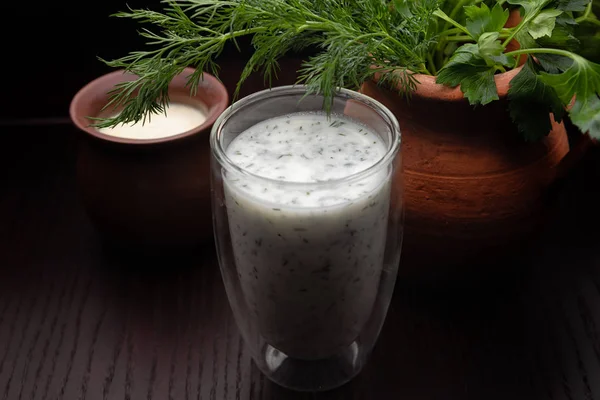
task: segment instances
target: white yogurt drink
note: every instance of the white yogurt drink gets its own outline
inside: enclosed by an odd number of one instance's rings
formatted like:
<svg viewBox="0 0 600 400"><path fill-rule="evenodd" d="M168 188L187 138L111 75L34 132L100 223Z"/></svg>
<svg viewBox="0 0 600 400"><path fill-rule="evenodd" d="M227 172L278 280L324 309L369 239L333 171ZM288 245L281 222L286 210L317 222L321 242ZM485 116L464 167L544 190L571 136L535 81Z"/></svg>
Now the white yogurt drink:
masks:
<svg viewBox="0 0 600 400"><path fill-rule="evenodd" d="M263 121L241 133L227 147L226 154L232 163L246 171L265 179L256 179L247 175L227 172L223 177L225 200L235 262L244 299L252 318L258 321L259 332L270 345L291 357L308 360L325 358L336 354L354 342L371 315L377 294L383 265L390 197L391 165L365 173L359 179L339 180L368 169L384 157L389 148L372 129L346 117L315 112L290 114Z"/></svg>

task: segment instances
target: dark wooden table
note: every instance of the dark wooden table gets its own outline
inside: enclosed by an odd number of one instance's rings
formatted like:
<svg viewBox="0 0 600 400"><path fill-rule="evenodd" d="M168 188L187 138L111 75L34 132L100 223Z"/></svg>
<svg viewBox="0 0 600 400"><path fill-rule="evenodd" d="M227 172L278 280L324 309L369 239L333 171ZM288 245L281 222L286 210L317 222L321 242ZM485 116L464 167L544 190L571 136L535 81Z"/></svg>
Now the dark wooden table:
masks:
<svg viewBox="0 0 600 400"><path fill-rule="evenodd" d="M600 233L595 228L600 217L600 152L595 147L557 189L553 198L555 211L540 237L532 240L526 253L477 287L443 291L423 289L399 280L384 329L368 366L353 382L337 390L319 395L291 393L268 382L253 365L232 319L213 251L207 250L188 262L175 259L153 268L122 260L106 253L77 199L74 171L78 133L68 124L0 127L3 142L0 154L0 399L312 399L547 399L600 400Z"/></svg>

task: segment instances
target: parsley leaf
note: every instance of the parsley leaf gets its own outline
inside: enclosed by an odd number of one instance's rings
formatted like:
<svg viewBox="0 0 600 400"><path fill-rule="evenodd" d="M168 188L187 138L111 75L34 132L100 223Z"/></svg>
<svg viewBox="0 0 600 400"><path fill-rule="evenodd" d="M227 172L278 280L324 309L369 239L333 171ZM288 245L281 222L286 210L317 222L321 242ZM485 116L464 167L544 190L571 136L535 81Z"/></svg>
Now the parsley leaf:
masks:
<svg viewBox="0 0 600 400"><path fill-rule="evenodd" d="M538 62L545 71L552 74L556 74L566 70L572 65L573 61L572 59L564 56L552 54L537 54L536 58Z"/></svg>
<svg viewBox="0 0 600 400"><path fill-rule="evenodd" d="M596 140L600 139L600 99L597 94L596 96L590 96L585 103L583 102L576 101L573 107L569 112L572 122L579 127L582 132L587 133Z"/></svg>
<svg viewBox="0 0 600 400"><path fill-rule="evenodd" d="M510 115L513 121L517 124L519 131L523 133L526 139L530 141L534 141L544 137L550 132L551 126L550 113L553 113L556 121L560 122L564 113L564 108L563 104L553 88L545 84L538 75L539 68L531 58L525 64L520 72L511 80L508 94Z"/></svg>
<svg viewBox="0 0 600 400"><path fill-rule="evenodd" d="M558 0L557 9L564 11L569 11L580 12L584 11L587 6L591 0Z"/></svg>
<svg viewBox="0 0 600 400"><path fill-rule="evenodd" d="M526 30L522 30L516 34L515 38L519 44L521 48L525 49L536 48L540 46L538 44Z"/></svg>
<svg viewBox="0 0 600 400"><path fill-rule="evenodd" d="M556 74L540 73L540 79L546 84L553 87L557 94L565 105L570 103L574 96L576 100L569 112L572 121L583 133L589 133L594 139L600 139L600 101L599 97L600 91L600 65L589 61L578 55L572 54L573 62L572 66L562 73Z"/></svg>
<svg viewBox="0 0 600 400"><path fill-rule="evenodd" d="M478 39L483 32L498 32L503 28L507 21L509 16L509 10L504 8L499 4L497 4L491 9L483 2L480 7L473 5L463 7L467 17L466 24L467 29L475 39Z"/></svg>
<svg viewBox="0 0 600 400"><path fill-rule="evenodd" d="M511 65L510 59L504 54L504 48L498 39L499 32L485 32L480 35L477 44L466 44L458 48L445 66L438 72L437 82L451 86L456 86L460 84L461 90L471 105L481 104L483 105L499 99L494 78L494 73L504 65Z"/></svg>
<svg viewBox="0 0 600 400"><path fill-rule="evenodd" d="M575 29L575 35L580 41L580 47L578 54L593 62L600 63L600 30L596 24L599 20L594 19L593 22L587 21L579 24Z"/></svg>
<svg viewBox="0 0 600 400"><path fill-rule="evenodd" d="M572 15L569 15L572 13L564 13L556 17L556 24L559 25L565 26L572 25L577 25L577 21L575 19Z"/></svg>
<svg viewBox="0 0 600 400"><path fill-rule="evenodd" d="M544 36L551 36L556 24L556 17L562 14L562 11L554 9L548 9L540 12L529 24L528 28L529 32L534 39L540 38Z"/></svg>
<svg viewBox="0 0 600 400"><path fill-rule="evenodd" d="M439 71L436 82L454 87L460 84L461 90L471 105L480 104L484 105L499 99L494 79L495 67L490 67L486 61L479 53L479 46L476 44L465 44L458 49L443 68Z"/></svg>
<svg viewBox="0 0 600 400"><path fill-rule="evenodd" d="M524 8L525 14L531 14L531 12L540 9L544 7L548 1L549 0L507 0L508 3L514 5L520 5ZM566 1L570 1L568 0L563 0Z"/></svg>
<svg viewBox="0 0 600 400"><path fill-rule="evenodd" d="M544 47L550 47L566 49L570 50L574 50L578 48L580 43L578 39L573 35L573 29L571 26L563 25L557 25L553 30L550 37L546 36L538 38L538 42L539 46Z"/></svg>
<svg viewBox="0 0 600 400"><path fill-rule="evenodd" d="M484 32L479 38L478 42L479 54L486 62L491 67L498 65L497 64L507 65L511 64L508 58L504 53L504 48L498 40L499 36L499 32Z"/></svg>
<svg viewBox="0 0 600 400"><path fill-rule="evenodd" d="M542 36L536 40L532 36L529 30L525 29L520 30L515 36L515 38L520 45L521 48L527 49L543 47L558 48L572 50L576 50L580 44L579 40L573 35L573 27L567 24L563 24L561 18L565 14L563 14L556 18L556 23L554 28L550 37L546 36Z"/></svg>

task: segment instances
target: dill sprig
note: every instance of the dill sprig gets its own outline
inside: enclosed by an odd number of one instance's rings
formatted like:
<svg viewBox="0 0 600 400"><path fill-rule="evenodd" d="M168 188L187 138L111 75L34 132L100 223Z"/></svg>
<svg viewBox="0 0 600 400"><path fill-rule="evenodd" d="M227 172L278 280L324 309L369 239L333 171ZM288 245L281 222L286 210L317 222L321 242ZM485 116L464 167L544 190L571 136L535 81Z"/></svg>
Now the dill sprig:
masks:
<svg viewBox="0 0 600 400"><path fill-rule="evenodd" d="M123 110L116 117L99 120L97 126L105 127L144 120L151 113L164 112L169 101L168 88L170 81L190 65L196 71L187 78L190 91L194 93L204 70L218 75L217 59L227 42L235 42L242 36L251 36L254 50L241 75L236 90L236 96L245 80L255 71L260 70L269 84L279 68L278 60L288 52L314 46L321 51L305 61L300 71L300 82L305 83L309 93L323 94L325 110L329 112L335 92L342 87L355 89L379 72L378 82L397 88L401 93L410 94L418 83L414 74L435 74L437 83L459 88L471 105L484 105L499 99L494 75L517 67L521 55L532 56L510 83L508 97L511 117L527 140L537 140L547 135L551 128L550 112L558 122L567 111L574 124L583 132L600 139L600 65L576 53L579 41L574 35L574 25L597 22L592 0L164 0L162 12L134 9L116 15L136 20L151 27L139 31L148 41L148 48L105 63L113 67L123 68L137 76L136 80L118 85L110 94L109 107ZM521 20L516 26L506 27L510 11L519 9ZM506 50L514 39L520 44L519 50Z"/></svg>
<svg viewBox="0 0 600 400"><path fill-rule="evenodd" d="M196 71L187 78L188 88L194 93L204 70L218 75L218 67L215 61L227 43L243 36L252 36L253 54L243 70L236 89L236 96L243 82L255 71L260 69L269 83L279 69L278 60L287 53L317 45L321 51L304 62L300 74L300 82L306 83L309 93L324 94L326 108L330 107L335 91L341 87L357 88L376 73L381 73L380 81L396 85L408 93L417 85L413 73L430 73L425 65L429 50L436 41L430 27L434 12L439 6L438 0L389 1L376 0L165 0L162 12L134 8L114 15L120 18L129 18L151 26L138 33L148 40L147 49L135 51L119 59L104 62L111 67L122 68L137 76L136 80L119 84L110 93L110 100L105 108L123 109L117 116L98 120L97 127L107 127L144 120L151 113L163 113L169 103L168 84L187 67L194 67Z"/></svg>

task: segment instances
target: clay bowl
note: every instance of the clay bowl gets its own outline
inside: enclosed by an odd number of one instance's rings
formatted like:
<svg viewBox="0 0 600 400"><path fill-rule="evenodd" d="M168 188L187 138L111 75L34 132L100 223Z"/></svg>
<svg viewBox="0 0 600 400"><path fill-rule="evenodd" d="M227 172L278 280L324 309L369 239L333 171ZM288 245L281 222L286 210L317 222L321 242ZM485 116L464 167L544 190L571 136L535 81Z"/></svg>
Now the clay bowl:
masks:
<svg viewBox="0 0 600 400"><path fill-rule="evenodd" d="M109 98L107 94L118 83L135 79L134 75L120 71L112 72L93 81L81 89L71 101L70 115L73 122L82 133L78 149L77 180L80 198L90 218L106 243L125 249L154 253L158 251L194 246L213 241L210 195L210 161L209 134L213 123L229 104L227 89L213 76L205 73L195 96L191 96L186 77L194 70L189 68L171 82L169 90L170 101L203 107L208 117L203 124L193 129L177 135L158 139L126 139L103 134L90 125L92 121L87 117L104 117L116 111L102 111Z"/></svg>

